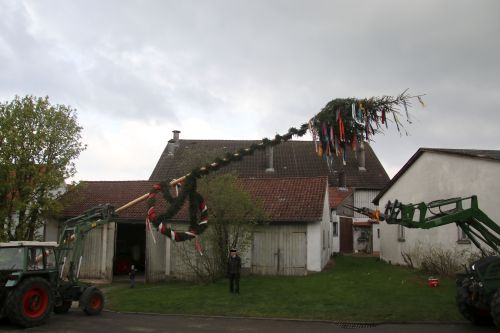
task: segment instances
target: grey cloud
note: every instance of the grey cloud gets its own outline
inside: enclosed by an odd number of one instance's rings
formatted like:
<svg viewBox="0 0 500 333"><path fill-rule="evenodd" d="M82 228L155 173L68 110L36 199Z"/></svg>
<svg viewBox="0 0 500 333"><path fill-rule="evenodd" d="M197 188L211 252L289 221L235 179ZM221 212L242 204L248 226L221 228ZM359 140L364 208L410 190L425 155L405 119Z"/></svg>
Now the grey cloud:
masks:
<svg viewBox="0 0 500 333"><path fill-rule="evenodd" d="M0 47L1 71L6 80L0 80L0 96L10 98L13 93L31 92L45 94L77 107L82 112L104 113L117 117L178 122L184 117L198 117L210 122L224 135L224 126L241 127L240 135L260 137L273 135L305 122L333 98L396 94L407 88L413 93L427 93L428 108L422 112L415 108L416 121L409 128L411 136L400 140L397 133L379 137L374 145L378 153L391 163L403 163L400 157L423 146L466 145L494 149L500 148L496 125L499 120L498 112L500 84L499 2L494 0L475 2L460 0L404 2L387 0L379 1L219 1L88 1L8 2L9 18L0 22L0 39L6 47ZM257 132L247 133L245 128L256 128ZM252 120L252 127L241 124Z"/></svg>

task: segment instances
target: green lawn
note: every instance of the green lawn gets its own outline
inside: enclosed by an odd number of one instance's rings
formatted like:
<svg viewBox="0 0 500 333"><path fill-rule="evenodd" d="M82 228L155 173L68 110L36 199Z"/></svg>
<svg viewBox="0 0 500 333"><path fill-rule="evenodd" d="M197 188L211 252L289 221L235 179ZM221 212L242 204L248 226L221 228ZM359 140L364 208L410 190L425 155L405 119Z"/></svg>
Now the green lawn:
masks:
<svg viewBox="0 0 500 333"><path fill-rule="evenodd" d="M117 283L103 288L106 294L108 308L118 311L148 312L174 314L189 314L320 319L340 321L388 322L413 321L448 321L463 320L456 308L454 300L455 291L453 279L442 278L439 288L428 288L427 283L427 276L408 268L388 265L373 258L349 257L337 257L335 267L323 272L305 277L244 277L241 281L241 295L233 295L228 292L227 279L213 284L202 285L177 281L158 284L138 284L135 289L130 289L127 284Z"/></svg>

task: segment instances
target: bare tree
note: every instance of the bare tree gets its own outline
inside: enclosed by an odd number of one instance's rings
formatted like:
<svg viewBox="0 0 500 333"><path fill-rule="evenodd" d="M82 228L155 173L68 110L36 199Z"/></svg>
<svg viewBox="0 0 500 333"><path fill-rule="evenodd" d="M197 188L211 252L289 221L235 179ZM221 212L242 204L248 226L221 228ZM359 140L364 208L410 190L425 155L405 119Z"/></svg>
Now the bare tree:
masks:
<svg viewBox="0 0 500 333"><path fill-rule="evenodd" d="M209 210L209 227L202 235L199 240L203 248L203 255L196 253L195 248L191 241L173 245L178 247L176 252L189 275L200 281L214 281L226 275L226 266L229 249L236 248L243 253L247 251L251 245L254 227L261 223L265 223L267 218L261 203L244 190L241 187L236 176L231 174L226 174L212 178L200 180L198 186L200 192L206 200Z"/></svg>

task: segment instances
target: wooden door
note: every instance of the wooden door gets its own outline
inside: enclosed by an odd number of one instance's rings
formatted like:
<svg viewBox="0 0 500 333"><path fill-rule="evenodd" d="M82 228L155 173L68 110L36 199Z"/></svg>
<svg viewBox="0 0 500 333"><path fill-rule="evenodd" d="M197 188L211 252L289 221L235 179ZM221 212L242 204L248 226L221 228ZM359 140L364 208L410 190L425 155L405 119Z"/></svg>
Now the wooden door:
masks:
<svg viewBox="0 0 500 333"><path fill-rule="evenodd" d="M286 238L283 245L284 250L283 257L283 269L281 273L284 275L305 275L307 272L306 267L307 257L307 253L306 232L291 232L288 237L290 238L287 242Z"/></svg>
<svg viewBox="0 0 500 333"><path fill-rule="evenodd" d="M167 256L170 243L165 236L152 227L152 230L145 228L146 236L146 249L145 276L146 282L154 282L166 280L167 270Z"/></svg>
<svg viewBox="0 0 500 333"><path fill-rule="evenodd" d="M277 258L276 254L277 244L277 240L274 234L270 232L255 232L254 234L252 250L252 272L256 274L263 275L273 275L277 273Z"/></svg>
<svg viewBox="0 0 500 333"><path fill-rule="evenodd" d="M340 239L340 252L343 253L352 253L353 251L353 231L352 218L344 217L340 217L339 219L340 231L339 235Z"/></svg>

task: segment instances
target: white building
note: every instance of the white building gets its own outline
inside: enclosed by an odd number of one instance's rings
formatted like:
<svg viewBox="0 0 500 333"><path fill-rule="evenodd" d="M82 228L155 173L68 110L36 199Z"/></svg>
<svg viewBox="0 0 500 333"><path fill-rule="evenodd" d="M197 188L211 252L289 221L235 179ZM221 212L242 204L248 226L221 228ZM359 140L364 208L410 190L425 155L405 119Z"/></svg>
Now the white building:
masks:
<svg viewBox="0 0 500 333"><path fill-rule="evenodd" d="M374 202L383 210L387 202L397 200L403 203L417 203L457 197L468 197L472 195L477 195L480 209L494 221L500 224L500 151L449 149L440 149L420 148L410 159L383 190L375 197ZM432 248L448 249L459 255L478 250L473 245L455 224L451 224L427 230L405 228L397 225L392 225L382 222L380 226L381 241L380 246L382 259L392 263L405 264L402 253L409 254Z"/></svg>

